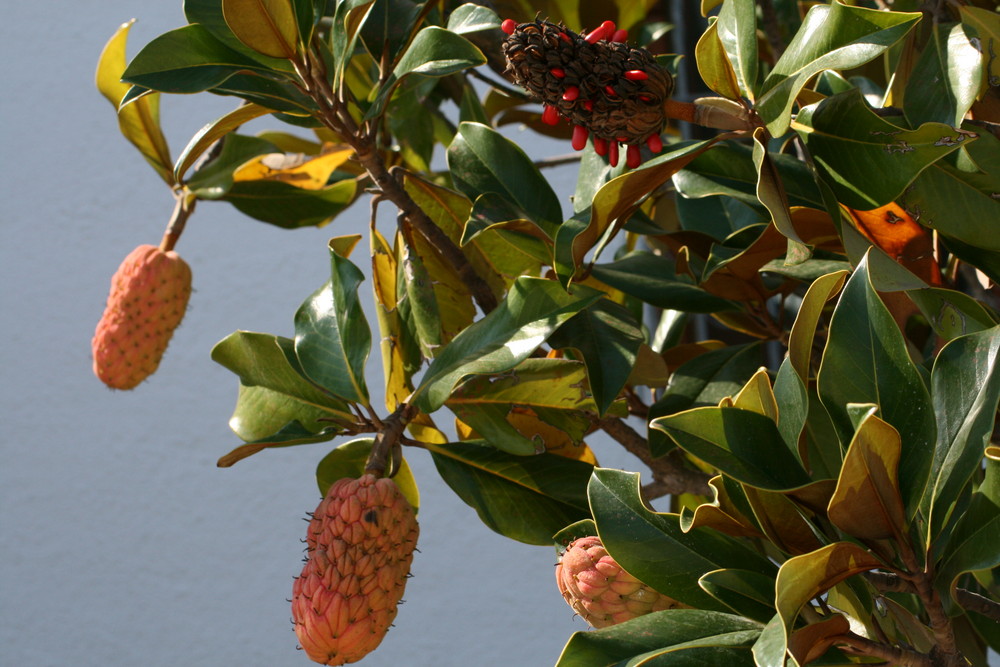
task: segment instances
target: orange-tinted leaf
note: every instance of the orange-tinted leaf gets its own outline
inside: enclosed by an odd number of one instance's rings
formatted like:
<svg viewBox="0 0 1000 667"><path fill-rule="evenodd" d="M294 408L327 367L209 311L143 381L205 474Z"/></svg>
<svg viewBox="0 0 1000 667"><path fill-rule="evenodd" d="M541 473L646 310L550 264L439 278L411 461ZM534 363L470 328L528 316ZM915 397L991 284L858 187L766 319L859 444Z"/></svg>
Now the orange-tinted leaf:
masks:
<svg viewBox="0 0 1000 667"><path fill-rule="evenodd" d="M682 516L681 523L682 529L686 532L701 526L708 526L734 537L749 537L758 538L763 536L753 521L742 514L731 500L725 488L721 476L715 476L709 481L714 497L713 502L700 504L694 510L693 515L688 515L686 509Z"/></svg>
<svg viewBox="0 0 1000 667"><path fill-rule="evenodd" d="M792 633L788 641L788 650L798 664L805 665L823 655L835 642L835 638L850 631L850 623L843 615L837 614L826 620L811 624Z"/></svg>
<svg viewBox="0 0 1000 667"><path fill-rule="evenodd" d="M802 513L784 494L762 490L748 485L744 485L744 492L763 531L773 544L784 552L793 555L798 555L814 551L822 546Z"/></svg>
<svg viewBox="0 0 1000 667"><path fill-rule="evenodd" d="M930 231L918 224L901 206L893 202L879 208L867 211L849 210L856 223L857 229L875 245L930 285L942 285L941 274L934 257L933 240Z"/></svg>
<svg viewBox="0 0 1000 667"><path fill-rule="evenodd" d="M261 155L248 162L235 171L233 175L233 182L265 180L282 182L292 186L307 190L320 190L326 187L331 174L348 161L355 154L352 148L344 146L332 146L322 155L312 158L306 156L277 153Z"/></svg>

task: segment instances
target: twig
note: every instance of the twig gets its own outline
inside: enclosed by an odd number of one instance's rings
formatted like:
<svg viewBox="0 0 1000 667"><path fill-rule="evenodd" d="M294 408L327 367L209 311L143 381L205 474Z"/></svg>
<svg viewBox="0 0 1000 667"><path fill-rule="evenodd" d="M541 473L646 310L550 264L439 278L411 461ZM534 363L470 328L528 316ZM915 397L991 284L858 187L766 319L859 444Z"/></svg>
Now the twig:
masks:
<svg viewBox="0 0 1000 667"><path fill-rule="evenodd" d="M964 610L976 612L1000 624L1000 604L978 593L962 588L957 588L955 594L958 603ZM875 572L868 572L863 575L876 589L882 592L895 592L916 594L916 589L908 580L894 574Z"/></svg>
<svg viewBox="0 0 1000 667"><path fill-rule="evenodd" d="M653 458L650 452L647 440L622 420L612 417L606 417L595 421L597 425L644 463L652 472L655 486L650 485L650 489L663 493L659 495L689 493L699 495L707 495L711 492L708 483L710 476L706 473L685 468L674 452L665 457Z"/></svg>
<svg viewBox="0 0 1000 667"><path fill-rule="evenodd" d="M848 652L882 659L889 665L897 667L934 667L934 663L929 656L913 651L893 647L874 641L853 633L849 633L831 638L834 643L844 647Z"/></svg>

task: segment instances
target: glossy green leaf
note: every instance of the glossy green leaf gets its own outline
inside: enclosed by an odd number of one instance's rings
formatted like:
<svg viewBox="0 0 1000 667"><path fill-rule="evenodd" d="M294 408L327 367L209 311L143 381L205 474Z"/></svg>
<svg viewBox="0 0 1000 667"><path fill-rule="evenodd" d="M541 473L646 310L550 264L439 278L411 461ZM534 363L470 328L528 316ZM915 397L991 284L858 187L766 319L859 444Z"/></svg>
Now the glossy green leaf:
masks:
<svg viewBox="0 0 1000 667"><path fill-rule="evenodd" d="M759 55L757 45L756 14L756 3L752 0L731 0L724 3L719 13L716 25L719 39L733 67L741 91L751 102L756 98Z"/></svg>
<svg viewBox="0 0 1000 667"><path fill-rule="evenodd" d="M699 579L699 585L714 597L722 602L738 614L761 623L766 623L775 615L774 602L775 578L743 569L732 568L708 572Z"/></svg>
<svg viewBox="0 0 1000 667"><path fill-rule="evenodd" d="M290 73L294 71L291 62L284 58L274 58L253 50L240 41L227 23L224 13L222 0L183 0L184 13L188 23L200 25L210 32L217 40L229 48L250 58L271 69ZM313 4L313 0L291 0L294 6L300 32L304 36L311 32L311 27L306 31L307 24L313 22L315 10L312 17L307 16L308 12L299 12L303 3Z"/></svg>
<svg viewBox="0 0 1000 667"><path fill-rule="evenodd" d="M903 110L909 124L914 127L926 122L937 122L959 127L964 117L976 99L984 83L984 71L979 51L973 46L959 24L938 24L932 31L914 68L910 73L904 96Z"/></svg>
<svg viewBox="0 0 1000 667"><path fill-rule="evenodd" d="M868 274L869 259L867 255L846 284L834 313L817 381L820 397L836 427L842 442L849 442L855 430L847 408L848 404L867 403L879 405L880 417L899 432L903 444L899 472L902 496L909 516L914 512L923 493L930 467L936 428L930 397L921 375L908 355L902 334L871 284Z"/></svg>
<svg viewBox="0 0 1000 667"><path fill-rule="evenodd" d="M607 299L602 299L571 318L550 338L549 343L555 349L572 348L578 350L586 365L589 386L599 414L603 415L615 400L627 381L635 364L639 348L644 339L640 326L627 309Z"/></svg>
<svg viewBox="0 0 1000 667"><path fill-rule="evenodd" d="M459 35L436 26L429 26L422 29L414 38L389 77L382 85L374 101L366 114L366 118L377 118L383 111L392 93L401 81L409 76L441 77L481 65L486 62L485 57L472 43Z"/></svg>
<svg viewBox="0 0 1000 667"><path fill-rule="evenodd" d="M701 665L752 665L752 659L745 647L760 631L760 625L742 617L721 612L690 609L676 609L648 614L626 622L598 630L573 633L562 652L555 667L598 667L639 664L678 667L695 667ZM644 656L637 663L629 659Z"/></svg>
<svg viewBox="0 0 1000 667"><path fill-rule="evenodd" d="M992 264L996 276L1000 248L1000 237L988 222L1000 219L1000 199L996 198L1000 190L1000 140L988 133L969 125L951 133L948 140L963 147L923 171L898 201L920 224L936 230L946 237L985 251L981 265Z"/></svg>
<svg viewBox="0 0 1000 667"><path fill-rule="evenodd" d="M844 70L855 68L875 58L903 37L920 19L921 13L885 12L856 7L836 2L829 5L819 4L810 8L799 30L763 83L755 106L773 137L781 136L787 131L795 98L810 79L820 72L827 69Z"/></svg>
<svg viewBox="0 0 1000 667"><path fill-rule="evenodd" d="M159 95L155 93L146 95L121 108L119 106L131 86L121 81L122 74L126 67L126 47L128 35L134 20L121 25L107 43L101 53L96 70L95 83L99 91L116 108L120 132L125 138L134 145L161 177L171 186L176 182L170 171L171 160L169 148L160 126L159 113Z"/></svg>
<svg viewBox="0 0 1000 667"><path fill-rule="evenodd" d="M192 24L165 33L153 39L131 61L122 76L123 81L155 90L172 93L194 93L214 88L236 73L245 70L263 72L269 71L264 65L226 46L218 40L205 28L198 24Z"/></svg>
<svg viewBox="0 0 1000 667"><path fill-rule="evenodd" d="M513 406L489 402L479 403L471 401L447 405L455 417L470 428L489 445L503 452L518 456L529 456L544 452L546 448L541 438L528 438L521 434L509 420Z"/></svg>
<svg viewBox="0 0 1000 667"><path fill-rule="evenodd" d="M754 131L753 161L758 175L756 187L757 198L767 209L771 216L771 221L779 232L788 239L786 258L786 264L799 264L809 258L810 253L793 225L787 195L778 171L765 146L766 133L761 127Z"/></svg>
<svg viewBox="0 0 1000 667"><path fill-rule="evenodd" d="M342 254L343 250L334 238L330 243L331 279L302 304L295 316L295 351L307 376L314 382L334 395L346 401L368 405L369 398L364 376L364 367L370 351L371 333L358 298L357 290L364 277L361 271Z"/></svg>
<svg viewBox="0 0 1000 667"><path fill-rule="evenodd" d="M288 408L288 399L262 387L249 387L241 386L236 408L230 422L237 422L240 429L247 437L256 433L262 437L249 440L218 459L217 466L222 468L231 466L244 459L268 448L285 447L329 441L338 435L342 429L338 426L334 426L311 423L304 425L296 419L282 425L279 418Z"/></svg>
<svg viewBox="0 0 1000 667"><path fill-rule="evenodd" d="M740 87L736 77L735 69L727 55L718 33L718 22L712 21L699 39L695 49L695 56L699 75L707 86L712 90L726 98L737 100L741 97Z"/></svg>
<svg viewBox="0 0 1000 667"><path fill-rule="evenodd" d="M996 537L1000 528L1000 504L981 490L972 494L971 502L963 514L949 540L941 560L937 567L935 584L938 589L943 601L952 614L958 611L954 598L958 578L964 573L991 570L1000 566L1000 544Z"/></svg>
<svg viewBox="0 0 1000 667"><path fill-rule="evenodd" d="M828 301L841 290L848 275L848 271L839 271L818 278L809 288L803 298L795 321L789 335L788 356L795 371L803 383L808 383L811 376L811 359L814 340L819 321Z"/></svg>
<svg viewBox="0 0 1000 667"><path fill-rule="evenodd" d="M992 435L1000 391L1000 326L985 331L956 338L942 349L935 360L931 376L931 393L937 420L937 436L928 484L925 513L930 515L928 537L937 535L951 518L962 490L981 465L985 449Z"/></svg>
<svg viewBox="0 0 1000 667"><path fill-rule="evenodd" d="M365 474L365 464L374 442L374 438L366 437L352 440L336 447L319 462L316 471L316 478L320 494L325 497L331 485L338 480L346 477L358 478ZM419 512L420 501L419 492L411 470L405 458L401 458L400 467L393 472L392 478L416 513Z"/></svg>
<svg viewBox="0 0 1000 667"><path fill-rule="evenodd" d="M266 180L242 181L232 185L222 198L250 217L284 228L294 228L323 225L347 208L359 194L356 181L351 177L319 190L306 190L286 183Z"/></svg>
<svg viewBox="0 0 1000 667"><path fill-rule="evenodd" d="M240 42L254 51L273 58L292 59L297 56L299 42L298 25L292 0L221 0L223 16L229 28Z"/></svg>
<svg viewBox="0 0 1000 667"><path fill-rule="evenodd" d="M472 375L456 387L448 401L449 406L471 403L490 403L506 405L513 404L535 408L546 408L564 410L595 410L595 403L586 391L587 371L583 363L566 359L530 358L513 368L499 375Z"/></svg>
<svg viewBox="0 0 1000 667"><path fill-rule="evenodd" d="M806 384L794 369L790 355L785 357L775 377L773 388L775 399L779 406L778 429L786 445L796 456L801 464L807 462L799 448L802 432L805 427L809 408L809 399ZM816 477L816 471L805 464L804 467Z"/></svg>
<svg viewBox="0 0 1000 667"><path fill-rule="evenodd" d="M269 109L250 103L239 107L213 122L206 125L194 135L179 157L173 170L174 177L177 181L181 181L190 167L215 143L236 130L246 122L270 113Z"/></svg>
<svg viewBox="0 0 1000 667"><path fill-rule="evenodd" d="M683 364L674 370L661 398L649 408L649 420L698 407L715 406L725 397L735 395L760 366L762 362L760 344L751 344L731 345L707 352ZM649 429L650 449L654 456L663 456L674 446L664 432L658 429Z"/></svg>
<svg viewBox="0 0 1000 667"><path fill-rule="evenodd" d="M908 296L919 308L936 333L946 341L950 341L958 337L992 328L999 322L986 309L982 303L969 295L958 291L941 288L923 288L907 291Z"/></svg>
<svg viewBox="0 0 1000 667"><path fill-rule="evenodd" d="M462 245L466 245L490 230L499 232L516 244L522 252L536 260L541 264L552 264L552 243L547 233L531 219L530 215L504 196L493 192L486 192L476 198L462 235Z"/></svg>
<svg viewBox="0 0 1000 667"><path fill-rule="evenodd" d="M847 451L834 494L829 503L828 514L830 521L848 535L861 540L871 542L888 539L903 541L907 533L905 513L899 490L898 469L901 447L899 434L892 426L871 414L859 426Z"/></svg>
<svg viewBox="0 0 1000 667"><path fill-rule="evenodd" d="M678 149L653 158L638 168L630 170L602 185L592 199L589 217L579 214L571 221L586 224L572 224L568 222L560 227L555 239L555 267L562 280L567 283L582 264L584 257L603 238L612 236L627 222L629 214L647 197L697 156L710 148L718 140L714 138L700 142L685 145Z"/></svg>
<svg viewBox="0 0 1000 667"><path fill-rule="evenodd" d="M677 275L673 259L643 251L635 251L612 263L594 265L592 272L593 277L610 286L653 306L681 311L706 313L736 308L732 302L713 295L691 283L689 277Z"/></svg>
<svg viewBox="0 0 1000 667"><path fill-rule="evenodd" d="M448 15L447 29L457 34L465 34L500 28L501 18L491 8L472 3L466 3L458 7Z"/></svg>
<svg viewBox="0 0 1000 667"><path fill-rule="evenodd" d="M772 563L739 540L705 528L695 528L685 533L681 528L678 514L658 513L648 509L641 497L638 474L609 469L595 468L588 489L591 509L601 540L611 556L628 572L650 586L682 603L706 610L727 611L727 607L699 587L697 581L706 573L725 568L741 568L773 577L774 567Z"/></svg>
<svg viewBox="0 0 1000 667"><path fill-rule="evenodd" d="M375 0L341 0L337 2L333 18L333 27L330 32L330 45L334 64L332 85L336 89L342 85L344 74L353 54L361 27L372 9Z"/></svg>
<svg viewBox="0 0 1000 667"><path fill-rule="evenodd" d="M234 180L233 175L240 167L253 159L266 154L280 152L278 146L264 139L233 133L224 136L221 150L215 158L204 164L199 165L198 169L187 178L187 188L200 199L215 200L220 199L226 195L232 187Z"/></svg>
<svg viewBox="0 0 1000 667"><path fill-rule="evenodd" d="M472 200L485 193L493 192L509 200L522 210L551 237L555 235L556 226L563 220L558 197L529 157L515 144L490 127L476 123L461 123L459 131L447 152L448 165L455 186Z"/></svg>
<svg viewBox="0 0 1000 667"><path fill-rule="evenodd" d="M552 536L565 526L588 517L586 486L593 467L589 464L546 452L533 456L515 456L498 450L481 442L468 442L428 445L437 469L442 478L463 501L475 510L485 525L506 537L530 544L551 545Z"/></svg>
<svg viewBox="0 0 1000 667"><path fill-rule="evenodd" d="M666 433L683 449L699 459L717 468L729 477L758 488L782 491L801 487L813 481L786 445L774 421L767 417L751 411L734 408L702 407L654 419L650 426Z"/></svg>
<svg viewBox="0 0 1000 667"><path fill-rule="evenodd" d="M361 27L360 36L367 50L371 54L374 61L393 63L409 42L421 13L421 7L411 0L375 0Z"/></svg>
<svg viewBox="0 0 1000 667"><path fill-rule="evenodd" d="M861 210L871 210L895 200L920 172L974 137L959 133L952 127L936 123L928 123L911 131L895 125L873 113L865 102L860 90L854 89L804 108L793 123L825 178L841 202L850 207Z"/></svg>
<svg viewBox="0 0 1000 667"><path fill-rule="evenodd" d="M795 619L804 604L850 576L880 567L883 563L855 544L837 541L814 552L791 558L782 565L778 573L776 585L776 599L778 614L773 624L769 623L754 649L756 664L761 667L784 667L788 639Z"/></svg>
<svg viewBox="0 0 1000 667"><path fill-rule="evenodd" d="M258 104L280 114L278 117L287 122L306 127L319 127L319 122L310 116L317 111L316 103L290 82L263 77L241 71L228 77L220 83L210 88L210 92L220 95L234 96L252 103Z"/></svg>
<svg viewBox="0 0 1000 667"><path fill-rule="evenodd" d="M556 282L538 278L521 277L512 285L507 297L496 309L455 337L438 355L425 373L412 398L424 412L431 413L441 407L451 393L454 386L465 376L473 374L499 373L514 367L527 358L566 320L601 297L601 292L578 285L569 294Z"/></svg>

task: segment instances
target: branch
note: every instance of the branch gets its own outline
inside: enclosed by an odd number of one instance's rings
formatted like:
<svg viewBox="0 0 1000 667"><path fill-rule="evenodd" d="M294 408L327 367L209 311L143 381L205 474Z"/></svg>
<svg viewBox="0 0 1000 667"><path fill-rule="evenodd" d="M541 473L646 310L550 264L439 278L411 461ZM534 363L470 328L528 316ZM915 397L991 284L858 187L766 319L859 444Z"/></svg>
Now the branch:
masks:
<svg viewBox="0 0 1000 667"><path fill-rule="evenodd" d="M957 588L955 595L959 605L967 611L974 611L1000 624L1000 604L978 593L962 588ZM894 574L872 572L868 572L863 575L876 589L882 592L895 592L916 594L916 589L910 582Z"/></svg>
<svg viewBox="0 0 1000 667"><path fill-rule="evenodd" d="M611 416L596 420L597 425L644 463L652 471L654 482L646 488L660 495L689 493L699 495L708 495L710 491L708 474L686 468L674 452L665 457L653 458L650 452L647 440L622 420Z"/></svg>
<svg viewBox="0 0 1000 667"><path fill-rule="evenodd" d="M874 641L853 633L842 634L831 638L835 644L845 647L848 652L877 658L885 661L889 665L896 667L935 667L930 656L912 651L893 647Z"/></svg>

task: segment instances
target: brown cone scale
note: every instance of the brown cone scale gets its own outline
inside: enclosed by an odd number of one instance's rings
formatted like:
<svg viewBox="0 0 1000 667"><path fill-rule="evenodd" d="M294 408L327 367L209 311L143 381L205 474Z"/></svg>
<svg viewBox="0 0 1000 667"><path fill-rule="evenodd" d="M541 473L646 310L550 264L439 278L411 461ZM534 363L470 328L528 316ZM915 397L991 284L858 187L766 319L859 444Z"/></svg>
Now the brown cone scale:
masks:
<svg viewBox="0 0 1000 667"><path fill-rule="evenodd" d="M141 245L129 254L112 277L110 292L105 310L97 326L92 342L93 369L98 378L111 388L125 390L134 388L156 370L174 332L184 316L191 291L192 274L189 266L173 251L164 251L154 245Z"/></svg>
<svg viewBox="0 0 1000 667"><path fill-rule="evenodd" d="M327 665L342 665L360 660L380 644L397 614L398 604L403 594L419 532L414 511L393 481L368 474L358 479L345 478L335 482L317 508L307 530L307 560L302 572L293 585L292 614L299 643L312 661Z"/></svg>

